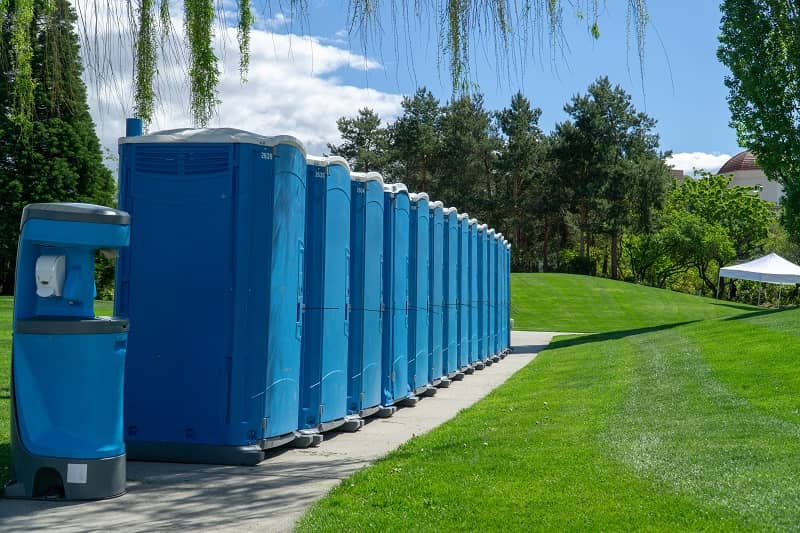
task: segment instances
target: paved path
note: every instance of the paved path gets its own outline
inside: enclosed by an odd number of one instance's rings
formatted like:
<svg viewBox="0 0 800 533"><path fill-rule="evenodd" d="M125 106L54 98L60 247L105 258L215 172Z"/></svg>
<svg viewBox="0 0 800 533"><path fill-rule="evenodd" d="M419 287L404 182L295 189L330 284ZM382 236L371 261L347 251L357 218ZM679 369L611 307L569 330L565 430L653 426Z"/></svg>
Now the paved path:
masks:
<svg viewBox="0 0 800 533"><path fill-rule="evenodd" d="M304 450L288 449L276 452L256 467L241 467L135 462L128 462L128 493L120 498L105 501L76 503L0 500L0 531L6 533L37 530L98 532L119 529L128 531L183 530L290 531L296 521L313 502L322 497L342 479L392 450L404 442L439 425L482 398L534 358L557 333L516 331L511 334L514 352L500 362L452 384L449 389L440 389L434 397L421 400L416 407L400 409L392 418L371 420L360 432L327 434L321 446Z"/></svg>

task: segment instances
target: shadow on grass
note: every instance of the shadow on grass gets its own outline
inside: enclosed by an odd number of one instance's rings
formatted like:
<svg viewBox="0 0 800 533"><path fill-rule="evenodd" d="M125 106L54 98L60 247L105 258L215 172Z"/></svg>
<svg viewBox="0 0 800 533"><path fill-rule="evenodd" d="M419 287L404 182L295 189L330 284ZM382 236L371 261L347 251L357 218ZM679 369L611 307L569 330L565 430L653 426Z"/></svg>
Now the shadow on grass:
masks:
<svg viewBox="0 0 800 533"><path fill-rule="evenodd" d="M593 334L588 334L560 340L554 340L547 348L552 349L563 348L597 342L601 342L609 340L615 340L632 336L659 331L665 330L693 323L700 322L700 320L692 320L647 327Z"/></svg>
<svg viewBox="0 0 800 533"><path fill-rule="evenodd" d="M766 309L760 310L725 318L724 321L731 321L738 320L747 319L779 313L796 309L796 307L783 307L785 308L771 309Z"/></svg>
<svg viewBox="0 0 800 533"><path fill-rule="evenodd" d="M733 303L719 301L715 302L711 302L710 305L726 307L739 310L752 311L756 306L751 305L747 304Z"/></svg>

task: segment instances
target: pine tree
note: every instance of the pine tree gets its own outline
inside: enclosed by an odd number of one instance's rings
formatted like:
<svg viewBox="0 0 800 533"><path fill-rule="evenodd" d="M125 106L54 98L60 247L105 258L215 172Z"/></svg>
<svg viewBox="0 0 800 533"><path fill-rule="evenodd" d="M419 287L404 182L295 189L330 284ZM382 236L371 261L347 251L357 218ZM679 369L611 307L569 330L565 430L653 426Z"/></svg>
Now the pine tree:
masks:
<svg viewBox="0 0 800 533"><path fill-rule="evenodd" d="M65 201L85 202L110 205L114 202L116 186L111 172L104 166L101 149L89 111L85 86L81 79L82 70L78 37L74 29L76 14L68 0L35 0L30 33L33 51L32 65L35 107L30 131L22 132L10 121L15 71L7 46L0 53L0 188L0 295L13 292L14 270L21 211L26 204L36 202ZM0 29L4 42L9 42L12 20L5 16ZM15 12L12 4L7 12Z"/></svg>

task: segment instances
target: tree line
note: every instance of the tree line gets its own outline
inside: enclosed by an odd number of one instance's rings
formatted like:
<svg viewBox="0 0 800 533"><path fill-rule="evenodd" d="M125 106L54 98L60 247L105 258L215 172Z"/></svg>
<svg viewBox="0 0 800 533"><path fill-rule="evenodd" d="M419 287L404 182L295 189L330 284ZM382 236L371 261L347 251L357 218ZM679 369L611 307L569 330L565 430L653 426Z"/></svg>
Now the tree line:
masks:
<svg viewBox="0 0 800 533"><path fill-rule="evenodd" d="M366 107L352 117L341 117L337 123L343 142L328 146L331 153L345 157L356 171L380 171L388 182L404 182L413 191L424 191L434 198L480 219L501 231L513 243L512 266L513 271L556 271L599 275L662 287L709 294L718 293L717 269L736 259L746 259L770 246L790 246L779 228L774 207L760 199L756 190L731 186L730 178L703 173L695 179L676 180L665 162L670 153L660 149L655 119L636 109L629 94L603 76L590 85L585 93L573 96L563 107L569 118L547 133L540 126L541 113L521 91L513 96L507 108L489 111L481 94L460 96L443 103L424 87L403 100L400 116L386 125L374 111Z"/></svg>

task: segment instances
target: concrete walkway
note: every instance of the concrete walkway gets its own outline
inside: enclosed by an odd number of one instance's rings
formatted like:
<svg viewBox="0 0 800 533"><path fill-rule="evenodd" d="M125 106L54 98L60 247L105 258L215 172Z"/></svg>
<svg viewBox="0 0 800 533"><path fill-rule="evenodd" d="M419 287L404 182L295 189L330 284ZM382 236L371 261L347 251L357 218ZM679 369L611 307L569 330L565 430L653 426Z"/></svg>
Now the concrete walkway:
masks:
<svg viewBox="0 0 800 533"><path fill-rule="evenodd" d="M559 333L514 331L511 336L514 352L498 363L479 371L446 389L440 389L434 397L421 400L416 407L400 409L392 418L371 420L359 433L326 433L325 441L317 448L279 450L255 467L242 467L133 462L128 462L128 493L120 498L97 502L70 503L0 500L0 530L6 533L37 530L98 532L112 530L140 531L183 530L289 531L310 505L322 497L342 479L384 455L412 437L426 432L455 416L461 410L475 403L532 360Z"/></svg>

